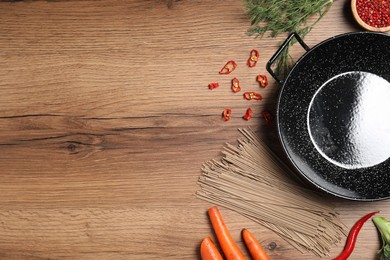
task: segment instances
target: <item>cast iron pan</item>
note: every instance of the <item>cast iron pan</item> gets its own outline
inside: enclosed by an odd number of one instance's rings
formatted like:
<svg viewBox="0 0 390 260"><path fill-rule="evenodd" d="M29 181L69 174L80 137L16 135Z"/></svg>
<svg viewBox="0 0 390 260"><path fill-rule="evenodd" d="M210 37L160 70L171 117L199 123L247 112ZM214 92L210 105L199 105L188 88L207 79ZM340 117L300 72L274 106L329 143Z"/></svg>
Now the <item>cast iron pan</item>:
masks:
<svg viewBox="0 0 390 260"><path fill-rule="evenodd" d="M322 42L311 49L295 34L290 35L282 46L267 64L267 69L272 76L282 84L277 110L277 119L279 135L283 148L299 175L317 188L339 197L354 200L369 201L390 198L390 36L379 33L360 32L339 35ZM294 66L284 81L279 80L271 68L275 60L294 37L307 51Z"/></svg>

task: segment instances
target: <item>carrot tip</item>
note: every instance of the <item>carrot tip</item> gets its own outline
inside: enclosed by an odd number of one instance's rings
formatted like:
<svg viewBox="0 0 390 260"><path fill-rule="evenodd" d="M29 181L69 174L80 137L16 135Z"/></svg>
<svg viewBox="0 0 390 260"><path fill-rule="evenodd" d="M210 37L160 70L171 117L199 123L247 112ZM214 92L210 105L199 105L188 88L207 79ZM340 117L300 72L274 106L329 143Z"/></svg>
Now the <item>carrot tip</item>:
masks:
<svg viewBox="0 0 390 260"><path fill-rule="evenodd" d="M244 242L248 249L253 259L259 259L268 260L270 259L268 255L262 247L261 245L251 232L246 229L242 229L242 234Z"/></svg>
<svg viewBox="0 0 390 260"><path fill-rule="evenodd" d="M210 236L208 236L203 239L200 247L200 251L202 260L221 260L223 259L221 255L213 242Z"/></svg>

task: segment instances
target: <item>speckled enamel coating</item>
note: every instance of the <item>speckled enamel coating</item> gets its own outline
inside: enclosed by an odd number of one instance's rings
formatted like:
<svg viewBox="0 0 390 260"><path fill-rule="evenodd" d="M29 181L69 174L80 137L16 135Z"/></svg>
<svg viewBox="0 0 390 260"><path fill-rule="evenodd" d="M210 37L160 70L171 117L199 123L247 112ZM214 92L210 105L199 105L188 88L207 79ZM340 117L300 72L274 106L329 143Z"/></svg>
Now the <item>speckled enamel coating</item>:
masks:
<svg viewBox="0 0 390 260"><path fill-rule="evenodd" d="M390 82L390 36L379 33L360 32L340 35L327 40L314 47L299 59L285 80L280 93L277 112L278 129L281 142L289 158L301 176L316 187L333 195L348 199L369 201L390 198L390 159L369 167L363 167L352 169L338 166L325 158L316 148L309 134L308 125L308 116L310 104L314 96L321 86L330 79L344 73L355 71L372 73ZM341 91L344 95L334 99L330 98L328 107L344 102L352 102L350 97L347 99L346 92ZM390 110L385 112L390 118ZM336 123L335 128L339 127Z"/></svg>

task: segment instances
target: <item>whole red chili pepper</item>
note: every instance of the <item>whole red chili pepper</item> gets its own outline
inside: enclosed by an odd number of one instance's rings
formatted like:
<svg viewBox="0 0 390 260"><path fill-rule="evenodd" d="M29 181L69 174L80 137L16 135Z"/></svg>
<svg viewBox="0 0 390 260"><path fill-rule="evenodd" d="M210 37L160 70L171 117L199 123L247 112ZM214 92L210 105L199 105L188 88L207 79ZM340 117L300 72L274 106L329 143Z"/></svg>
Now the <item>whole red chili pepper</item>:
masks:
<svg viewBox="0 0 390 260"><path fill-rule="evenodd" d="M362 227L365 222L378 212L378 211L367 214L355 223L350 232L344 249L339 256L333 259L334 260L346 260L351 254L353 250L354 249L358 234Z"/></svg>
<svg viewBox="0 0 390 260"><path fill-rule="evenodd" d="M209 85L209 89L211 89L211 90L215 88L219 87L219 83L215 82L214 83L210 83Z"/></svg>
<svg viewBox="0 0 390 260"><path fill-rule="evenodd" d="M259 52L257 50L253 49L254 50L251 50L249 59L247 60L247 64L249 67L253 67L256 66L257 63L259 58Z"/></svg>
<svg viewBox="0 0 390 260"><path fill-rule="evenodd" d="M262 96L258 93L254 92L246 92L243 94L244 98L244 99L249 100L262 100Z"/></svg>
<svg viewBox="0 0 390 260"><path fill-rule="evenodd" d="M231 87L232 91L236 93L240 91L241 89L239 81L237 78L233 78L232 81L232 83Z"/></svg>
<svg viewBox="0 0 390 260"><path fill-rule="evenodd" d="M267 125L271 125L271 124L273 120L273 118L270 112L268 111L263 111L262 114L265 120Z"/></svg>
<svg viewBox="0 0 390 260"><path fill-rule="evenodd" d="M257 76L257 80L262 88L265 88L268 84L268 80L266 75L261 75L261 74Z"/></svg>
<svg viewBox="0 0 390 260"><path fill-rule="evenodd" d="M219 74L229 74L236 69L237 65L237 63L235 61L231 60L227 62L224 67L220 70Z"/></svg>
<svg viewBox="0 0 390 260"><path fill-rule="evenodd" d="M222 114L222 116L225 121L229 121L231 117L231 109L225 109Z"/></svg>
<svg viewBox="0 0 390 260"><path fill-rule="evenodd" d="M253 112L251 108L248 108L245 115L244 114L243 119L247 120L248 121L252 116Z"/></svg>

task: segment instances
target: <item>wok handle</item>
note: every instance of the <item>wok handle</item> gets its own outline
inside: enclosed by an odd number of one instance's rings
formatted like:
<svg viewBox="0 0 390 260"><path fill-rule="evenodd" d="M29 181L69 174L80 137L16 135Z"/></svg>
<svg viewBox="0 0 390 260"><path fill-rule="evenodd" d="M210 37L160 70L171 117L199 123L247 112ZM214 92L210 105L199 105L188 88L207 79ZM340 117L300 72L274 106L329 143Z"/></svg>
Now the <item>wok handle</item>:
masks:
<svg viewBox="0 0 390 260"><path fill-rule="evenodd" d="M279 48L277 51L271 58L268 62L266 66L267 71L268 71L273 78L281 84L283 83L283 80L279 79L279 78L271 68L273 64L281 54L284 50L290 43L293 39L295 37L296 39L300 44L306 51L309 51L310 49L300 37L297 33L293 32L295 33L291 33Z"/></svg>

